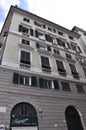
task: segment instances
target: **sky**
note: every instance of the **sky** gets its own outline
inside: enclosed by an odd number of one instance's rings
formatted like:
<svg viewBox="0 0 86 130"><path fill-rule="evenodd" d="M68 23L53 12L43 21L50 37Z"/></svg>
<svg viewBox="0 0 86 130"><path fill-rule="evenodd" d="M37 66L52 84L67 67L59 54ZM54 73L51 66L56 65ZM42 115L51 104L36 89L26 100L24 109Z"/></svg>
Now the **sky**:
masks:
<svg viewBox="0 0 86 130"><path fill-rule="evenodd" d="M80 27L81 28L85 30L86 30L86 16L84 15L86 12L86 0L0 0L0 32L2 27L8 12L11 5L17 5L18 7L30 12L39 16L53 22L66 28L71 30L74 26Z"/></svg>

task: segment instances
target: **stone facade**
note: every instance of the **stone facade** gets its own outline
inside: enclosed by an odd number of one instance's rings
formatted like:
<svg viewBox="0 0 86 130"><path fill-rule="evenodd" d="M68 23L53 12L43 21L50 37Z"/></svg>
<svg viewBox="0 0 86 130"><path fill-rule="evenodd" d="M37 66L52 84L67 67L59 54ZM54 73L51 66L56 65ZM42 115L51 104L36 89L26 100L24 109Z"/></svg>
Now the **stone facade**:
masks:
<svg viewBox="0 0 86 130"><path fill-rule="evenodd" d="M55 24L47 20L41 18L28 12L22 10L18 8L12 6L9 12L1 32L1 36L0 41L2 46L0 52L1 59L0 72L0 124L5 126L5 129L20 130L18 129L31 130L55 130L57 129L62 130L62 129L66 130L70 127L68 124L66 114L66 109L69 107L74 108L77 112L81 122L82 127L78 128L75 123L74 129L76 128L79 130L85 130L86 124L86 78L86 74L83 70L86 66L85 62L86 54L81 43L79 42L80 34L76 33L65 28ZM17 115L21 112L19 110L17 114L12 115L12 111L15 106L20 103L27 103L33 105L29 107L35 108L38 120L38 125L24 125L23 128L20 122L20 127L15 124L15 127L11 125L11 120L12 116L16 116L17 122L19 118ZM23 116L24 113L22 112L21 116L23 121L25 115ZM78 59L84 59L83 62ZM28 56L29 60L26 60ZM18 121L21 122L21 120ZM35 122L30 122L33 123Z"/></svg>

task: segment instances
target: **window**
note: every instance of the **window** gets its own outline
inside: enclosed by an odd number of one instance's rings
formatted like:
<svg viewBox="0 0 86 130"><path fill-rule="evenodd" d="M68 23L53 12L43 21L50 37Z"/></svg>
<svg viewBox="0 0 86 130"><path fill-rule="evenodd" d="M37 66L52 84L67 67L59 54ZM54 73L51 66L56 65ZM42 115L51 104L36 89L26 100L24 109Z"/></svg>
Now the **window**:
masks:
<svg viewBox="0 0 86 130"><path fill-rule="evenodd" d="M30 53L23 51L21 51L21 54L20 63L22 63L30 65L31 64L30 61Z"/></svg>
<svg viewBox="0 0 86 130"><path fill-rule="evenodd" d="M68 58L72 58L71 55L72 54L66 53L66 57Z"/></svg>
<svg viewBox="0 0 86 130"><path fill-rule="evenodd" d="M23 18L23 22L24 21L29 23L31 21L29 19L25 18Z"/></svg>
<svg viewBox="0 0 86 130"><path fill-rule="evenodd" d="M34 30L32 29L30 29L30 35L33 36L34 36Z"/></svg>
<svg viewBox="0 0 86 130"><path fill-rule="evenodd" d="M46 41L51 42L53 42L52 37L49 35L45 34L45 37Z"/></svg>
<svg viewBox="0 0 86 130"><path fill-rule="evenodd" d="M60 55L60 51L55 49L53 49L54 53L55 54Z"/></svg>
<svg viewBox="0 0 86 130"><path fill-rule="evenodd" d="M53 32L56 33L56 29L53 29Z"/></svg>
<svg viewBox="0 0 86 130"><path fill-rule="evenodd" d="M73 37L71 36L69 36L69 39L73 40Z"/></svg>
<svg viewBox="0 0 86 130"><path fill-rule="evenodd" d="M76 44L75 46L72 42L71 45L71 47L73 51L76 51Z"/></svg>
<svg viewBox="0 0 86 130"><path fill-rule="evenodd" d="M65 115L67 124L68 130L84 130L81 119L81 116L80 116L78 111L76 110L74 106L69 106L66 108Z"/></svg>
<svg viewBox="0 0 86 130"><path fill-rule="evenodd" d="M39 38L41 40L45 40L45 35L41 33L36 30L35 29L35 34L36 38Z"/></svg>
<svg viewBox="0 0 86 130"><path fill-rule="evenodd" d="M63 62L58 60L56 60L57 68L60 74L61 74L65 75L66 73L65 69L64 68Z"/></svg>
<svg viewBox="0 0 86 130"><path fill-rule="evenodd" d="M65 42L60 39L56 38L57 42L59 46L65 47Z"/></svg>
<svg viewBox="0 0 86 130"><path fill-rule="evenodd" d="M37 127L38 125L38 119L36 110L31 104L24 102L20 102L22 103L17 103L19 104L15 105L11 112L11 117L10 124L11 128L14 127L27 127L28 125L28 127L32 126L35 127L33 126Z"/></svg>
<svg viewBox="0 0 86 130"><path fill-rule="evenodd" d="M79 78L79 76L74 64L69 64L70 68L74 78Z"/></svg>
<svg viewBox="0 0 86 130"><path fill-rule="evenodd" d="M61 82L62 86L62 90L65 91L71 91L70 88L69 83L65 82Z"/></svg>
<svg viewBox="0 0 86 130"><path fill-rule="evenodd" d="M76 84L77 92L80 93L84 93L85 92L83 86L80 84Z"/></svg>
<svg viewBox="0 0 86 130"><path fill-rule="evenodd" d="M22 39L22 44L29 45L30 45L30 42L28 40L24 39Z"/></svg>
<svg viewBox="0 0 86 130"><path fill-rule="evenodd" d="M29 29L25 27L24 27L21 25L19 25L19 32L23 32L25 34L29 34Z"/></svg>
<svg viewBox="0 0 86 130"><path fill-rule="evenodd" d="M51 69L49 62L49 58L47 57L41 56L41 62L42 68L49 69Z"/></svg>
<svg viewBox="0 0 86 130"><path fill-rule="evenodd" d="M52 28L48 27L48 30L51 31L52 31Z"/></svg>
<svg viewBox="0 0 86 130"><path fill-rule="evenodd" d="M86 77L86 67L83 67L83 70Z"/></svg>
<svg viewBox="0 0 86 130"><path fill-rule="evenodd" d="M8 34L7 30L6 32L5 30L3 37L7 36Z"/></svg>
<svg viewBox="0 0 86 130"><path fill-rule="evenodd" d="M24 85L29 86L29 77L27 76L22 75L15 73L13 75L13 83L16 84L20 84Z"/></svg>
<svg viewBox="0 0 86 130"><path fill-rule="evenodd" d="M82 53L81 49L78 45L76 48L76 52L78 53Z"/></svg>
<svg viewBox="0 0 86 130"><path fill-rule="evenodd" d="M42 45L38 43L36 43L36 48L41 50L50 51L51 51L51 47L49 46Z"/></svg>
<svg viewBox="0 0 86 130"><path fill-rule="evenodd" d="M37 87L38 86L37 83L37 77L33 76L31 78L31 84L33 87Z"/></svg>
<svg viewBox="0 0 86 130"><path fill-rule="evenodd" d="M51 80L43 79L44 78L39 78L39 87L42 88L52 88Z"/></svg>
<svg viewBox="0 0 86 130"><path fill-rule="evenodd" d="M86 36L86 33L84 33L84 36Z"/></svg>
<svg viewBox="0 0 86 130"><path fill-rule="evenodd" d="M71 49L70 44L69 42L66 42L66 47L70 49Z"/></svg>
<svg viewBox="0 0 86 130"><path fill-rule="evenodd" d="M63 33L59 31L58 30L58 34L63 36Z"/></svg>
<svg viewBox="0 0 86 130"><path fill-rule="evenodd" d="M55 80L53 81L54 85L54 89L57 90L59 89L59 84L57 80Z"/></svg>

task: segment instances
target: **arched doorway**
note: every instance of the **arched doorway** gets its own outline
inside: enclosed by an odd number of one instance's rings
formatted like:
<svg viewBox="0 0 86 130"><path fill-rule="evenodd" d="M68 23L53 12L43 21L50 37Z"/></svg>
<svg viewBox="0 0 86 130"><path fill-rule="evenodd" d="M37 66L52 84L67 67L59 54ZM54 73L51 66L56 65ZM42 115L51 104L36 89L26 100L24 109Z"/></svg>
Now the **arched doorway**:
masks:
<svg viewBox="0 0 86 130"><path fill-rule="evenodd" d="M84 130L82 124L78 111L72 106L71 106L67 107L67 108L65 112L66 119L68 130Z"/></svg>
<svg viewBox="0 0 86 130"><path fill-rule="evenodd" d="M37 113L35 109L31 104L23 102L20 103L15 106L14 107L11 112L10 127L12 130L38 130L38 122Z"/></svg>

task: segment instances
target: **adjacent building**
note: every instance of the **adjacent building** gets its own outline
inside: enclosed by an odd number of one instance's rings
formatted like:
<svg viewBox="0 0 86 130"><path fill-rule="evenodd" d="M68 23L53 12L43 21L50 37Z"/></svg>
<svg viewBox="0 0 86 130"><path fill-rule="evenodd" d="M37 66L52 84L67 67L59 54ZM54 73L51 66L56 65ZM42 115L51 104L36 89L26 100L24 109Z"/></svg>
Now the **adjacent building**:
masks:
<svg viewBox="0 0 86 130"><path fill-rule="evenodd" d="M3 27L1 32L0 41L0 128L4 129L19 130L77 130L86 130L86 51L83 47L82 43L80 41L81 34L76 33L74 30L69 30L63 27L33 14L29 12L23 10L17 7L11 6Z"/></svg>

